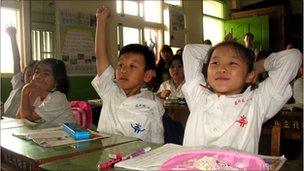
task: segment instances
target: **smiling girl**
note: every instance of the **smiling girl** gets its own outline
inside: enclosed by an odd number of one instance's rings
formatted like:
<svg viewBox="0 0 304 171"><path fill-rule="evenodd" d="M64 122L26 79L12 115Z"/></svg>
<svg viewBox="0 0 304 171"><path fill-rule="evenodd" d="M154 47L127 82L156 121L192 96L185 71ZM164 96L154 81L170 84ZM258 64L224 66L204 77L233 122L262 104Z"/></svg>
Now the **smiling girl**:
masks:
<svg viewBox="0 0 304 171"><path fill-rule="evenodd" d="M258 153L258 147L262 124L273 116L279 111L292 95L292 91L289 83L296 75L301 64L302 54L297 49L292 49L271 54L268 58L254 63L254 53L236 42L223 42L213 47L206 45L185 45L183 56L185 77L185 83L182 89L189 107L190 111L185 130L183 145L188 146L207 146L227 147L253 153ZM258 88L253 90L251 85L256 75L268 70L269 77L258 85ZM207 75L203 76L202 71L203 62L207 62Z"/></svg>

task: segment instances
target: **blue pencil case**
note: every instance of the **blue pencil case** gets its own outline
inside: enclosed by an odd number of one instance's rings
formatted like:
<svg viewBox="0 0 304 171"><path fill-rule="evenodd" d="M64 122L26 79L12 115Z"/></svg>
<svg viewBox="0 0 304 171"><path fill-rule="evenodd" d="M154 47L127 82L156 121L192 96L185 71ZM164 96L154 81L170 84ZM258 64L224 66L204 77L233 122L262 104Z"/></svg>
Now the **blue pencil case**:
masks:
<svg viewBox="0 0 304 171"><path fill-rule="evenodd" d="M77 140L87 139L90 138L91 134L90 133L87 129L82 128L78 125L74 123L63 123L62 127L64 128L62 129L74 139Z"/></svg>

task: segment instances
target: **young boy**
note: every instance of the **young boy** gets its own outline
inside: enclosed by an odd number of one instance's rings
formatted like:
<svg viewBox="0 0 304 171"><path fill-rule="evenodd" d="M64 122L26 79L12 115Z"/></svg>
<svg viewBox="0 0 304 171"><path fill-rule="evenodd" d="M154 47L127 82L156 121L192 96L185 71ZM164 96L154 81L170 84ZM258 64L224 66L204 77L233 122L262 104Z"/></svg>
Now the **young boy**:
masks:
<svg viewBox="0 0 304 171"><path fill-rule="evenodd" d="M93 79L92 84L99 95L103 100L103 104L97 129L98 131L106 133L117 134L139 138L145 141L159 143L163 143L163 131L162 116L164 112L164 109L160 101L152 92L142 88L144 84L150 81L154 75L155 63L155 58L153 52L146 46L135 44L128 45L122 48L119 55L119 59L115 74L115 82L114 79L114 69L110 65L108 56L106 50L106 40L105 36L106 26L106 21L110 14L110 10L104 6L97 9L96 13L97 21L95 44L95 52L97 57L96 61L97 69L97 76Z"/></svg>

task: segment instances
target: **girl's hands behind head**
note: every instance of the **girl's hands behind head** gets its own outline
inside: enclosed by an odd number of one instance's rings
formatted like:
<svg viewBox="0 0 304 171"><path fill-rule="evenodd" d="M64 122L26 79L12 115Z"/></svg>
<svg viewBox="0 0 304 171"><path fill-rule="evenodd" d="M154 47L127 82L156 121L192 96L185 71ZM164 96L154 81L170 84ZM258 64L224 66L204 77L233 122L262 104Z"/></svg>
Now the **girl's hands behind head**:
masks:
<svg viewBox="0 0 304 171"><path fill-rule="evenodd" d="M111 13L110 9L104 6L100 6L102 7L97 8L96 12L96 16L97 20L105 20L110 17Z"/></svg>

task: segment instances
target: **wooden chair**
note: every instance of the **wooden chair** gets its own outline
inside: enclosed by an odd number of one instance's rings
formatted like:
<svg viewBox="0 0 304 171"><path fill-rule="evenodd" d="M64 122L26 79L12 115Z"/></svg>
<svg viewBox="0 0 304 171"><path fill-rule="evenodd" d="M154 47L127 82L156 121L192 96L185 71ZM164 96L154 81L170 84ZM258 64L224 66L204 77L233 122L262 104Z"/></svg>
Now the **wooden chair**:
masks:
<svg viewBox="0 0 304 171"><path fill-rule="evenodd" d="M276 156L277 156L281 155L281 140L297 140L302 141L303 139L303 111L279 111L277 115L265 123L263 124L262 133L263 134L267 135L271 135L271 155Z"/></svg>
<svg viewBox="0 0 304 171"><path fill-rule="evenodd" d="M271 130L271 155L274 156L278 156L280 155L281 139L281 134L282 128L281 124L277 124L273 125L273 126Z"/></svg>

